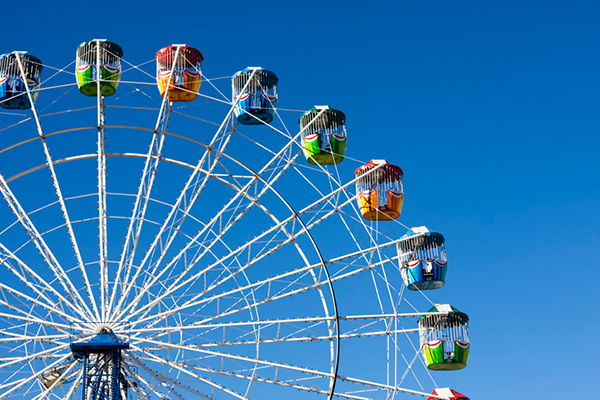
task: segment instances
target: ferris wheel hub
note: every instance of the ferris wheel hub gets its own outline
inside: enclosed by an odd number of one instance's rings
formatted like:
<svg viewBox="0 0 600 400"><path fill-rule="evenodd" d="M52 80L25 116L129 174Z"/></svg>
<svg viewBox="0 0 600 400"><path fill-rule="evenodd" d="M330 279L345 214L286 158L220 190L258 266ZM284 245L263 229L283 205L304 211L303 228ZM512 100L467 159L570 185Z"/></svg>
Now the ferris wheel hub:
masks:
<svg viewBox="0 0 600 400"><path fill-rule="evenodd" d="M100 325L96 330L97 333L103 334L107 334L111 332L112 332L109 326L105 325Z"/></svg>

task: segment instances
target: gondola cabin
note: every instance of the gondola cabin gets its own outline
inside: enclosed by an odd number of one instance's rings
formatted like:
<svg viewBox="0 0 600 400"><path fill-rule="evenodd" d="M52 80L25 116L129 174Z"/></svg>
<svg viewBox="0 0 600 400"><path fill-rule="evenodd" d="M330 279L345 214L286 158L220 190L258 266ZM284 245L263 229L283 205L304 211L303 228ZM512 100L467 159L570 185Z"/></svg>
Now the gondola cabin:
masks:
<svg viewBox="0 0 600 400"><path fill-rule="evenodd" d="M232 79L232 93L235 104L234 114L239 123L246 125L255 125L272 122L277 107L278 99L277 87L278 83L278 78L275 73L258 67L249 67L236 73Z"/></svg>
<svg viewBox="0 0 600 400"><path fill-rule="evenodd" d="M55 367L41 375L41 381L44 386L47 390L48 389L53 386L56 381L61 377L64 372L66 368L67 367L61 367L57 368Z"/></svg>
<svg viewBox="0 0 600 400"><path fill-rule="evenodd" d="M16 52L0 55L0 106L7 109L30 109L32 106L27 93L27 88L29 89L33 102L37 99L41 79L42 63L38 58L28 54L24 54ZM17 57L19 57L23 70L22 72L18 62Z"/></svg>
<svg viewBox="0 0 600 400"><path fill-rule="evenodd" d="M370 162L359 168L355 171L358 204L362 215L366 220L375 221L387 221L397 219L400 215L402 208L404 199L403 190L403 172L401 168L390 164L384 160L371 160Z"/></svg>
<svg viewBox="0 0 600 400"><path fill-rule="evenodd" d="M413 290L428 290L440 288L445 284L447 272L447 263L444 238L442 234L434 232L430 232L426 227L415 227L410 229L408 233L403 236L397 246L401 276L408 289Z"/></svg>
<svg viewBox="0 0 600 400"><path fill-rule="evenodd" d="M421 350L427 367L432 370L459 370L466 367L467 361L469 355L470 347L468 323L469 319L467 315L447 304L437 304L427 312L436 314L423 316L418 319Z"/></svg>
<svg viewBox="0 0 600 400"><path fill-rule="evenodd" d="M168 91L168 100L172 102L187 102L195 100L197 98L201 84L201 65L203 57L200 51L187 45L171 45L160 50L156 53L157 81L158 87L161 97L164 97Z"/></svg>
<svg viewBox="0 0 600 400"><path fill-rule="evenodd" d="M95 39L87 42L81 43L77 49L76 66L76 78L79 90L83 94L87 96L97 96L98 86L98 79L100 82L100 92L102 96L111 96L116 92L121 76L121 60L123 52L120 46L107 40L101 40Z"/></svg>
<svg viewBox="0 0 600 400"><path fill-rule="evenodd" d="M335 164L341 162L344 158L347 143L346 136L346 119L344 113L326 106L315 106L310 110L302 114L299 121L302 134L302 150L308 162L314 165L322 165Z"/></svg>
<svg viewBox="0 0 600 400"><path fill-rule="evenodd" d="M462 394L461 394L454 390L449 388L438 388L433 390L432 395L442 397L453 400L470 400L469 398ZM438 397L429 397L425 400L438 400Z"/></svg>

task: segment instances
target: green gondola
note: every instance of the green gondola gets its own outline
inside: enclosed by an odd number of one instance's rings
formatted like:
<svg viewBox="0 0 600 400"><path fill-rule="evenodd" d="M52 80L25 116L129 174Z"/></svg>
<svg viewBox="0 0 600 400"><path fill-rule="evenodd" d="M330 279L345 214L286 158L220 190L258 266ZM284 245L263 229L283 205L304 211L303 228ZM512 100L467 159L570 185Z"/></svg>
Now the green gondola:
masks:
<svg viewBox="0 0 600 400"><path fill-rule="evenodd" d="M420 317L418 322L419 326L421 349L427 367L432 370L459 370L466 367L470 349L468 324L469 318L466 314L447 304L437 304L428 311L430 313L442 313L435 315L428 315Z"/></svg>
<svg viewBox="0 0 600 400"><path fill-rule="evenodd" d="M82 94L89 96L96 96L98 87L97 80L97 68L99 59L100 71L100 90L102 96L110 96L115 93L119 83L121 75L121 58L123 54L121 47L114 43L104 40L92 40L80 44L77 50L76 69L76 77L79 89ZM98 49L101 53L98 59Z"/></svg>
<svg viewBox="0 0 600 400"><path fill-rule="evenodd" d="M310 110L303 113L299 120L300 125L302 132L302 148L306 158L309 163L315 165L324 165L337 164L343 160L346 149L347 140L345 122L346 118L343 112L331 108L327 106L315 106Z"/></svg>

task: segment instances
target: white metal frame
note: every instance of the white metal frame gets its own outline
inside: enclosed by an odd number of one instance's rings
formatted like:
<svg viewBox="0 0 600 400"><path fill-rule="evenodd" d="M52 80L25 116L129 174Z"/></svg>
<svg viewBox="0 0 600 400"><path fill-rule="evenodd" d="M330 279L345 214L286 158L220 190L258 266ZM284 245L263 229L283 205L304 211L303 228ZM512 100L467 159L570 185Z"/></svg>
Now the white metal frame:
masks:
<svg viewBox="0 0 600 400"><path fill-rule="evenodd" d="M101 325L110 327L116 334L131 338L131 349L124 353L124 374L135 398L214 398L216 392L225 398L251 399L255 384L294 389L303 392L350 399L396 398L403 393L442 398L422 391L399 387L419 358L418 347L402 353L400 339L419 331L417 327L403 328L400 320L432 313L399 313L403 289L396 279L386 274L397 265L397 255L390 255L399 239L381 238L379 227L363 221L355 205L354 180L342 182L337 165L328 168L304 166L299 145L302 132L291 134L274 126L269 127L285 139L284 145L270 151L270 145L253 139L270 156L256 172L243 162L240 154L230 155L228 147L240 129L232 115L237 102L223 99L230 106L208 144L167 130L174 108L168 100L168 91L161 100L154 128L105 124L105 101L100 91L101 71L97 68L96 116L97 144L96 153L83 153L56 160L51 157L48 139L91 127L71 128L45 134L35 104L31 110L45 159L44 165L30 166L7 178L0 174L0 190L9 209L15 214L14 221L0 227L0 266L13 274L14 281L0 283L0 342L14 349L0 355L0 370L10 371L0 386L0 399L24 393L33 398L74 398L82 372L67 349L71 340L87 341ZM107 183L107 164L111 158L144 160L140 183L137 188L118 260L109 258L112 218L107 207L112 197L129 195L110 192ZM387 375L385 383L339 374L340 341L353 341L362 338L387 338ZM55 167L76 163L96 157L97 171L97 216L71 218L76 202L89 194L67 197L63 193L65 177L60 178ZM360 315L338 313L333 287L343 280L360 278L372 282L380 312ZM47 205L29 212L10 186L33 173L41 176L47 167L57 198L48 200ZM258 357L275 346L309 345L314 342L327 343L326 363L319 359L318 367L294 365L283 360ZM351 239L342 255L324 258L311 230L335 220L343 225ZM172 164L191 173L177 198L169 204L158 200L153 191L161 165ZM113 127L151 133L148 153L107 152L106 135ZM296 210L278 190L278 183L292 174L313 188L318 197ZM197 218L195 210L211 194L204 191L215 181L234 193L208 221ZM270 313L274 304L288 304L294 295L319 305L320 315L280 317ZM98 219L98 260L86 260L77 227ZM256 278L252 272L269 258L290 250L296 257L287 267L271 276ZM228 240L248 215L262 215L264 226L244 243L231 246ZM75 255L75 265L63 265L48 237L65 228ZM196 164L166 156L163 150L167 140L203 149ZM57 203L63 223L44 232L37 229L36 215L51 209ZM65 367L57 380L48 388L41 386L40 377L58 367ZM30 241L19 245L2 243L18 228L25 231ZM2 159L33 141L29 138L0 150L0 169ZM48 271L32 265L28 249L35 246ZM158 222L148 210L155 204L168 208L164 221ZM325 177L330 187L318 187L310 178L315 172ZM286 214L270 208L275 198ZM199 227L195 234L186 231L187 222ZM148 229L156 234L150 242L142 235ZM98 65L100 65L100 40L96 40ZM405 372L400 378L399 363L406 362ZM138 255L142 242L147 248L144 257ZM21 52L15 52L22 75ZM243 347L254 350L233 352L229 350ZM228 387L231 381L248 383Z"/></svg>

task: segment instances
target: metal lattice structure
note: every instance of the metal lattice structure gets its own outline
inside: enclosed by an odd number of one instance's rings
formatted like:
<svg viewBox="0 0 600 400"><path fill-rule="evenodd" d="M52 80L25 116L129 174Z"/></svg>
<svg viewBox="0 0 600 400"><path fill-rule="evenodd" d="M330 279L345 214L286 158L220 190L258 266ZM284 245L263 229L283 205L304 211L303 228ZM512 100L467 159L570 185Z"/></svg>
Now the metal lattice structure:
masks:
<svg viewBox="0 0 600 400"><path fill-rule="evenodd" d="M231 81L212 78L197 70L204 84L195 102L177 103L168 93L175 88L184 95L187 87L164 83L159 95L152 62L134 65L112 53L111 60L120 59L118 93L103 98L103 68L84 82L98 85L82 94L67 67L44 66L44 71L58 71L40 85L38 99L24 86L32 109L0 113L0 191L5 202L0 209L0 266L7 277L0 284L0 398L64 399L227 399L294 398L393 399L411 395L448 398L429 393L436 385L420 354L418 317L441 315L422 294L405 291L396 247L407 228L398 220L384 222L363 220L357 200L355 169L366 161L354 159L350 146L342 163L326 166L307 163L303 154L302 136L327 108L316 109L314 117L298 128L298 112L279 110L269 103L275 118L269 123L239 125L236 113L244 112L230 93ZM160 70L163 82L177 82L172 79L176 62L169 71ZM108 41L95 40L96 65L102 65L100 46ZM167 48L178 61L182 44ZM260 68L247 68L249 83ZM279 92L279 106L289 101ZM352 143L351 124L347 139ZM24 53L14 52L17 61Z"/></svg>
<svg viewBox="0 0 600 400"><path fill-rule="evenodd" d="M127 396L128 379L126 378L127 374L122 365L122 350L129 350L129 344L125 342L121 342L111 331L106 328L101 328L100 333L87 342L81 342L71 343L70 347L75 359L82 360L82 400L125 400Z"/></svg>

